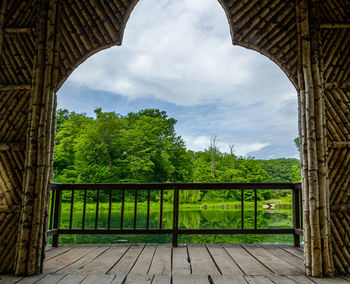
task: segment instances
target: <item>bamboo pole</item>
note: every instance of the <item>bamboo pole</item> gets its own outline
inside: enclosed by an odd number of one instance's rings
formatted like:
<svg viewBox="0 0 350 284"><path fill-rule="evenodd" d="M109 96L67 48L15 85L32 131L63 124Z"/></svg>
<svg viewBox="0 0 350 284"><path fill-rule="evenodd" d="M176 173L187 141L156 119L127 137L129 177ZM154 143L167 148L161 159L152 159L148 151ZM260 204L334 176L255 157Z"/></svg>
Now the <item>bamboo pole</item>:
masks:
<svg viewBox="0 0 350 284"><path fill-rule="evenodd" d="M349 29L350 27L350 23L321 23L320 26L321 29Z"/></svg>
<svg viewBox="0 0 350 284"><path fill-rule="evenodd" d="M46 123L45 128L42 129L44 135L38 135L41 137L42 149L43 152L38 152L38 159L43 158L42 161L44 168L44 172L43 177L38 184L37 187L41 189L42 198L41 205L40 225L38 229L41 234L36 245L38 246L35 265L42 271L42 257L44 257L44 248L43 246L46 242L46 219L48 215L49 197L49 184L51 180L53 157L52 141L54 138L54 133L51 126L55 123L54 119L56 110L54 87L54 64L58 59L53 57L58 53L58 47L56 43L57 15L57 10L58 2L51 0L48 13L47 34L46 53L47 53L45 65L45 74L43 90L44 102L47 107L47 111L41 113L41 124Z"/></svg>
<svg viewBox="0 0 350 284"><path fill-rule="evenodd" d="M305 270L307 275L311 274L311 248L310 241L311 243L310 226L309 220L310 216L310 212L308 200L309 200L308 184L308 176L307 167L308 163L307 148L306 131L305 102L305 88L302 70L302 49L301 26L301 18L300 11L302 7L300 2L296 1L297 26L297 30L298 54L297 52L298 60L297 66L298 72L298 99L299 133L301 145L301 156L302 182L302 197L304 212L303 211L304 227L304 232L303 236L304 244L304 256Z"/></svg>
<svg viewBox="0 0 350 284"><path fill-rule="evenodd" d="M15 151L24 151L25 149L25 144L19 143L0 143L0 151L10 151L8 150Z"/></svg>
<svg viewBox="0 0 350 284"><path fill-rule="evenodd" d="M323 76L323 58L321 46L321 40L320 31L317 24L319 16L318 13L318 4L317 0L312 0L310 32L311 38L311 60L312 64L311 69L313 76L315 91L315 105L316 135L317 157L318 161L319 189L319 208L320 229L322 246L322 258L323 260L322 275L331 276L334 274L334 268L333 261L331 257L332 253L332 248L330 238L330 219L329 186L329 182L327 158L328 154L327 140L325 104L325 94Z"/></svg>
<svg viewBox="0 0 350 284"><path fill-rule="evenodd" d="M5 18L5 14L7 6L7 0L2 0L0 8L0 56L2 56L2 49L4 38L4 30Z"/></svg>
<svg viewBox="0 0 350 284"><path fill-rule="evenodd" d="M299 71L299 91L306 100L301 99L301 112L304 123L300 123L302 127L303 173L304 211L305 210L304 222L305 226L304 231L306 274L314 276L333 275L333 263L331 256L330 236L329 191L329 185L327 161L327 145L325 113L324 93L320 58L321 58L319 47L319 35L316 27L317 19L316 3L311 0L310 7L307 0L297 1L298 27L298 40L301 47ZM310 19L309 14L316 18Z"/></svg>
<svg viewBox="0 0 350 284"><path fill-rule="evenodd" d="M350 148L350 141L329 141L328 143L328 147L333 148Z"/></svg>
<svg viewBox="0 0 350 284"><path fill-rule="evenodd" d="M46 105L42 103L43 90L44 82L46 46L47 26L48 0L41 0L38 5L39 11L39 15L37 23L37 52L34 59L33 78L33 86L31 92L31 99L29 115L29 125L26 163L26 169L24 177L24 196L22 204L23 208L21 214L19 233L16 252L15 271L16 275L33 275L39 273L39 267L36 267L36 257L38 248L36 244L40 238L40 221L37 216L42 214L41 205L42 195L41 188L37 186L37 180L42 178L44 165L37 160L37 155L41 147L38 136L42 127L40 123L40 112L45 111Z"/></svg>
<svg viewBox="0 0 350 284"><path fill-rule="evenodd" d="M28 84L12 84L8 85L0 84L0 91L4 91L21 90L30 90L31 88L32 87Z"/></svg>
<svg viewBox="0 0 350 284"><path fill-rule="evenodd" d="M18 27L14 28L7 28L5 29L5 33L27 33L34 32L35 29L30 27Z"/></svg>
<svg viewBox="0 0 350 284"><path fill-rule="evenodd" d="M306 127L305 131L306 137L307 159L308 163L307 165L308 175L307 177L309 186L308 190L309 194L309 199L305 201L309 204L309 208L310 236L310 243L308 244L311 248L311 274L314 276L322 276L322 269L321 238L319 230L319 216L317 213L317 208L319 207L318 188L318 177L317 172L318 168L317 159L316 139L315 134L316 130L315 121L314 90L313 81L311 73L311 60L310 56L311 52L309 29L309 23L308 14L309 10L307 3L303 2L303 6L301 12L305 18L301 23L302 49L302 65L305 88L305 113Z"/></svg>
<svg viewBox="0 0 350 284"><path fill-rule="evenodd" d="M31 93L31 103L29 115L29 121L30 125L28 135L26 166L26 170L24 178L24 186L25 196L23 206L16 260L15 273L18 275L32 275L40 273L42 270L46 229L46 223L49 195L49 185L52 168L53 144L54 134L52 128L55 110L56 110L54 88L54 69L53 65L57 60L59 49L56 43L56 38L58 27L56 20L57 10L57 0L41 0L40 5L40 12L37 31L37 53L35 57L33 87Z"/></svg>
<svg viewBox="0 0 350 284"><path fill-rule="evenodd" d="M331 82L327 82L325 85L326 89L334 89L338 88L343 89L350 89L350 80L345 80L347 81Z"/></svg>

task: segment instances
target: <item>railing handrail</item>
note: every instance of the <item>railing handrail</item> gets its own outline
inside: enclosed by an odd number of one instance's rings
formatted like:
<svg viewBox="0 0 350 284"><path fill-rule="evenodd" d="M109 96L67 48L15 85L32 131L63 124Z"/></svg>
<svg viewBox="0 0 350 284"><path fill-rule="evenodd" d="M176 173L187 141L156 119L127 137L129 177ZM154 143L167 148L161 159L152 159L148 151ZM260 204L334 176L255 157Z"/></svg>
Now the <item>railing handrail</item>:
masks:
<svg viewBox="0 0 350 284"><path fill-rule="evenodd" d="M260 182L252 183L224 183L218 182L216 183L88 183L70 184L52 183L51 186L52 189L68 190L114 190L140 190L157 189L172 190L176 189L183 190L208 190L212 189L219 190L228 190L257 189L262 190L266 189L271 190L296 189L299 189L300 182L280 182L264 183Z"/></svg>
<svg viewBox="0 0 350 284"><path fill-rule="evenodd" d="M173 234L173 246L177 246L178 234L293 234L295 246L300 246L300 237L303 225L300 212L302 211L301 192L301 182L277 183L262 183L257 183L130 183L68 184L52 183L51 186L52 191L51 210L48 235L53 235L52 246L58 246L59 234ZM241 228L216 229L212 228L200 229L183 229L178 227L179 223L179 190L241 190ZM293 199L293 227L280 229L258 228L257 225L258 212L257 205L257 190L291 190ZM162 224L163 204L163 196L165 190L173 191L173 228L163 228ZM95 229L85 228L85 216L87 200L87 191L97 191ZM249 229L245 228L244 219L244 194L245 190L254 190L254 228ZM149 228L150 192L153 190L158 190L160 194L159 205L160 215L158 228ZM146 228L137 228L136 225L138 197L138 191L147 191L147 222ZM72 227L74 200L74 195L75 191L84 191L83 204L83 214L82 227L77 229ZM120 228L111 228L111 218L112 196L113 191L122 191L121 204L121 215ZM125 192L129 190L134 192L134 223L133 228L124 228ZM98 227L100 192L105 191L109 192L108 229ZM60 228L61 207L63 191L71 191L71 199L69 228Z"/></svg>

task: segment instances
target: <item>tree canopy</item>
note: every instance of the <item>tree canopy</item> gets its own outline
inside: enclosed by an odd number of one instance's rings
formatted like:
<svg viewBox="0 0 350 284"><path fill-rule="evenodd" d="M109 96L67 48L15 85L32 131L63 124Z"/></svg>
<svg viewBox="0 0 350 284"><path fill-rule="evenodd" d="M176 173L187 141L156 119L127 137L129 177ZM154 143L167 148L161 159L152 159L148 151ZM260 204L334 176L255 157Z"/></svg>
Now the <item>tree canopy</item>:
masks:
<svg viewBox="0 0 350 284"><path fill-rule="evenodd" d="M83 113L70 112L66 110L57 110L56 140L53 181L63 183L133 183L172 182L289 182L300 181L300 169L299 160L293 159L257 160L252 157L238 157L231 152L227 153L220 152L215 145L215 141L204 151L195 152L188 150L182 138L176 134L175 129L176 119L168 117L165 111L161 111L157 109L147 109L125 115L121 115L114 112L104 112L100 109L95 109L95 119ZM185 191L180 193L183 201L194 202L204 199L213 201L224 199L229 195L239 199L239 193L235 191L212 191L208 192L192 191ZM260 193L259 198L263 197L264 193Z"/></svg>

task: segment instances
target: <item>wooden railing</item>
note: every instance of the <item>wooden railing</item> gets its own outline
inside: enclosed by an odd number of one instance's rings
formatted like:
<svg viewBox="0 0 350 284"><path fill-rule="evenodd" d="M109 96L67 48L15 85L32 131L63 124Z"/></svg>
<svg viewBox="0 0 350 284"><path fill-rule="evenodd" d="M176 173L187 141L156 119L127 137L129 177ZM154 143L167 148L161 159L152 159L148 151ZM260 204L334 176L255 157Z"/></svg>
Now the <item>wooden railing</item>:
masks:
<svg viewBox="0 0 350 284"><path fill-rule="evenodd" d="M177 246L179 234L293 234L294 246L300 247L300 236L303 235L301 189L301 183L158 183L156 184L51 184L51 195L49 221L47 236L53 236L52 241L52 246L59 246L59 234L172 234L172 240L173 246ZM240 228L179 228L179 196L180 190L233 190L240 191L240 209L241 213ZM293 224L291 228L258 228L258 190L291 190L293 198ZM253 190L254 218L254 228L246 228L244 223L245 207L245 190ZM94 228L86 228L87 191L95 191L96 207ZM172 228L164 228L162 222L163 218L164 200L164 195L165 191L172 194L172 209L173 221ZM159 220L157 228L150 228L150 214L151 192L159 191ZM146 191L146 226L143 228L137 228L138 193L141 191ZM125 228L124 224L125 202L126 191L133 191L133 210L134 212L132 228ZM83 191L82 203L83 201L81 227L77 228L73 228L73 216L75 193L79 191ZM70 201L69 224L68 228L60 228L62 197L62 193L67 191L70 192ZM101 191L108 194L108 213L107 228L99 228L99 213L100 195ZM120 191L120 226L117 228L111 228L111 220L113 192Z"/></svg>

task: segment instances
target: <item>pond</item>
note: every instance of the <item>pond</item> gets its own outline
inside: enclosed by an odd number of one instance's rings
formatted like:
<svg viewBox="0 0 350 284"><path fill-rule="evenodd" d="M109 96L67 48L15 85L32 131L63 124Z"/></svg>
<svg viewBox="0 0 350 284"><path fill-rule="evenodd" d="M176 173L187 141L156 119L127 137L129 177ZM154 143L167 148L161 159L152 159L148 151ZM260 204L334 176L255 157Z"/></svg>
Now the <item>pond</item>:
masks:
<svg viewBox="0 0 350 284"><path fill-rule="evenodd" d="M204 228L240 228L241 224L241 213L240 209L234 208L212 208L208 207L196 208L181 206L179 214L179 228L195 229ZM293 243L293 235L280 235L276 234L268 235L248 235L237 234L233 235L179 235L179 243ZM60 235L60 243L65 244L98 243L106 244L119 243L171 243L172 239L172 235ZM264 209L259 206L258 215L257 228L261 229L270 228L293 228L292 208L277 208L273 210ZM244 228L254 228L254 211L251 207L244 210ZM124 214L124 228L132 228L134 219L134 210L127 207ZM164 228L172 228L172 208L164 208L162 222ZM107 228L108 211L102 207L99 211L98 225L98 229ZM137 228L145 228L147 212L144 207L137 210ZM159 223L159 208L151 208L150 217L150 228L157 228ZM86 211L86 215L85 228L94 228L96 211L91 209ZM82 210L73 210L73 228L81 228L83 215ZM120 210L113 209L111 216L111 228L120 228ZM70 209L63 209L61 215L61 228L69 228ZM51 243L51 237L47 240Z"/></svg>

